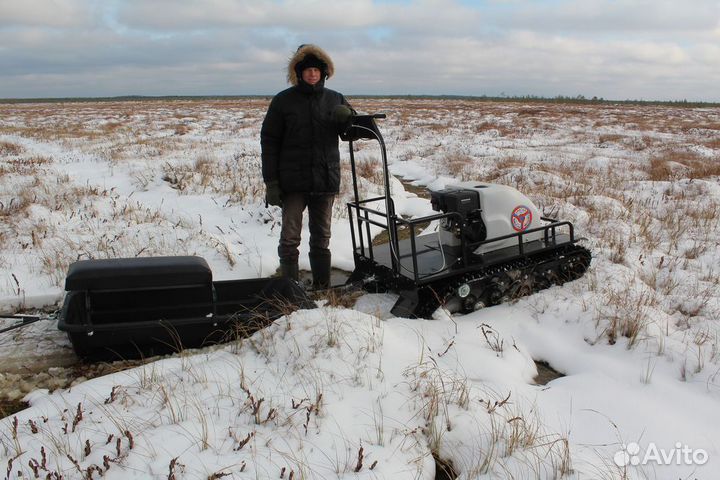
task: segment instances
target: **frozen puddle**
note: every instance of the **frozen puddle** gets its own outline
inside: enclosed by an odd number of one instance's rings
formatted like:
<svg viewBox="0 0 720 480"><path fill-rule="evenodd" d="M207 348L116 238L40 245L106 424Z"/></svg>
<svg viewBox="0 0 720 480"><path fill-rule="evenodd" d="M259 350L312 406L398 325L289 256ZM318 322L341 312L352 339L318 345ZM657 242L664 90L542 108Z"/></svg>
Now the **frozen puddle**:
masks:
<svg viewBox="0 0 720 480"><path fill-rule="evenodd" d="M66 334L57 330L57 320L47 319L0 334L0 414L8 415L22 407L21 399L27 394L36 389L47 389L51 390L68 387L78 378L79 361L75 355ZM0 326L5 327L13 325L17 320L3 320Z"/></svg>
<svg viewBox="0 0 720 480"><path fill-rule="evenodd" d="M29 374L31 375L43 372L53 368L72 366L79 362L72 350L60 349L62 350L53 351L43 355L37 356L9 357L4 357L0 369L0 373L5 374Z"/></svg>

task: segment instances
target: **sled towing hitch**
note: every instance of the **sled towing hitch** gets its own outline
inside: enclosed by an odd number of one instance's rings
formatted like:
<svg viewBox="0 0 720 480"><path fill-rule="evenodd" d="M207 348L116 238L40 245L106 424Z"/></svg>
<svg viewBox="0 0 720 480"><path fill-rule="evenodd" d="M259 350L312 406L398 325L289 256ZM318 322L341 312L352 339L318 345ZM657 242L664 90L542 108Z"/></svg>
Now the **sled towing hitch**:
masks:
<svg viewBox="0 0 720 480"><path fill-rule="evenodd" d="M50 319L50 317L41 317L37 315L32 315L19 314L15 315L0 315L0 319L6 319L19 320L19 323L14 324L8 327L0 329L0 333L4 333L13 330L18 329L36 322L42 320Z"/></svg>

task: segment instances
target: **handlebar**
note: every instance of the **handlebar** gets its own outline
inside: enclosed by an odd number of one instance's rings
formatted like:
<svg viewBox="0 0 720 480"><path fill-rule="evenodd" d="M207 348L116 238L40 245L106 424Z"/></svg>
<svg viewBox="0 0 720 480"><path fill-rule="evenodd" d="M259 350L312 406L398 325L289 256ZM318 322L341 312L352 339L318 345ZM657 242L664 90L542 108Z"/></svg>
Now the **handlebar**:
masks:
<svg viewBox="0 0 720 480"><path fill-rule="evenodd" d="M388 116L387 115L383 113L377 113L373 114L353 114L351 117L355 119L384 119Z"/></svg>

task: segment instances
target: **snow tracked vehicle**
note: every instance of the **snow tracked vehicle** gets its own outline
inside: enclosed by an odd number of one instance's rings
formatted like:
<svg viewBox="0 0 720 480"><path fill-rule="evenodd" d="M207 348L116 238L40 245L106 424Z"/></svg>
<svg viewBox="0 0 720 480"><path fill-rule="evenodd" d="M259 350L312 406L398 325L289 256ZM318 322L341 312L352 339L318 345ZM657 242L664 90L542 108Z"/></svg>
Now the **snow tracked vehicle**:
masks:
<svg viewBox="0 0 720 480"><path fill-rule="evenodd" d="M366 291L399 293L399 297L391 311L395 316L429 318L440 305L452 313L466 313L497 304L581 277L590 265L591 253L578 243L571 222L544 217L528 197L510 186L478 182L461 182L431 193L432 208L437 214L408 220L396 215L390 188L386 146L374 119L386 118L384 114L364 115L353 114L342 138L349 142L349 146L354 194L354 201L347 203L352 237L355 268L348 280L349 284L360 284ZM377 140L381 151L385 195L372 198L360 198L353 143L361 139Z"/></svg>

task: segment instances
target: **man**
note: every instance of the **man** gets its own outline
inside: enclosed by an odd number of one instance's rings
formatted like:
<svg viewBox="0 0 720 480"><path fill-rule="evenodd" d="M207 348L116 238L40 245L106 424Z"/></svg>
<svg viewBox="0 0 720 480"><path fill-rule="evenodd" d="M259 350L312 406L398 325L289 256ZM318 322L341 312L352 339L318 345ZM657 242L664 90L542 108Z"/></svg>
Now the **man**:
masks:
<svg viewBox="0 0 720 480"><path fill-rule="evenodd" d="M340 105L349 106L343 95L324 86L325 81L334 74L334 65L328 54L316 45L305 44L300 46L290 60L287 69L287 79L292 86L276 95L271 102L261 129L262 165L263 178L266 185L266 204L282 206L282 225L278 250L282 275L297 280L303 213L307 207L309 218L309 257L315 289L329 287L331 256L329 248L332 211L335 195L339 192L340 176L338 137L345 127L337 121L336 109Z"/></svg>

